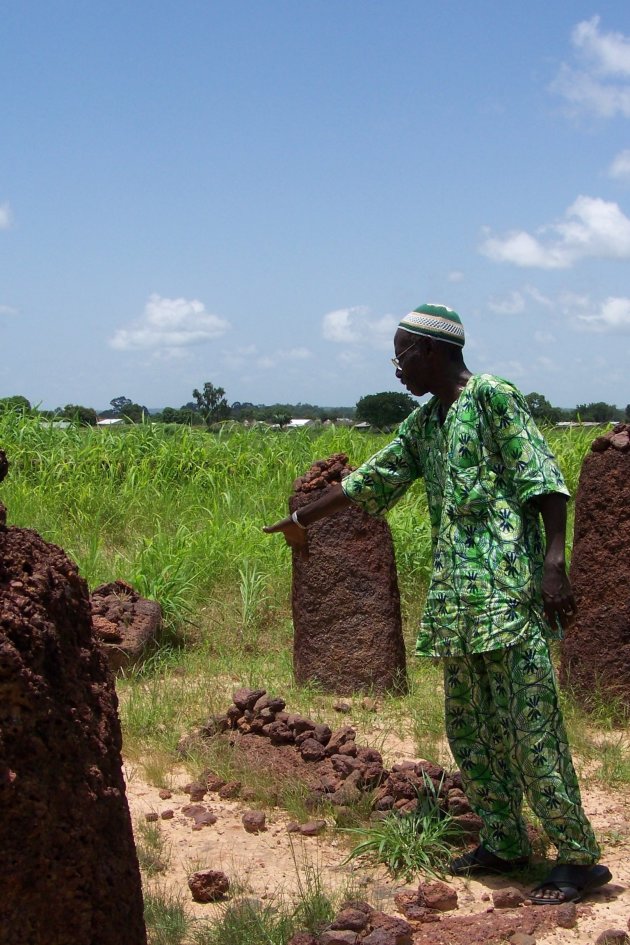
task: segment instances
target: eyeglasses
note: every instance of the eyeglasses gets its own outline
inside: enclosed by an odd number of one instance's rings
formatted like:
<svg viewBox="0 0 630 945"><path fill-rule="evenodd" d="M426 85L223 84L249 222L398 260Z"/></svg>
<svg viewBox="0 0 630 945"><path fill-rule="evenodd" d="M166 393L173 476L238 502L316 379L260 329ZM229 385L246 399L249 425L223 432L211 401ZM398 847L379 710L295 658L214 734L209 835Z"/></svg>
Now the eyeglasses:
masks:
<svg viewBox="0 0 630 945"><path fill-rule="evenodd" d="M400 359L410 350L415 346L416 342L415 340L413 343L406 348L397 356L390 359L392 363L396 370L399 370L401 366L400 363Z"/></svg>

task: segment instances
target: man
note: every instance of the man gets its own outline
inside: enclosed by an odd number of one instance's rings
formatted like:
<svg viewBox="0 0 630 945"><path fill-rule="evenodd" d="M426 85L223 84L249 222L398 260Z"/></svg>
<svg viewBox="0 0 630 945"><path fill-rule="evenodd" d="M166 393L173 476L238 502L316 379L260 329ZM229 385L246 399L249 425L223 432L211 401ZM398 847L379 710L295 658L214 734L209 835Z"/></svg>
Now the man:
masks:
<svg viewBox="0 0 630 945"><path fill-rule="evenodd" d="M321 498L264 531L282 532L290 546L307 549L308 525L353 503L378 516L392 507L416 479L423 477L428 497L434 558L433 571L416 648L417 655L444 658L446 732L471 805L483 822L479 847L451 861L451 870L456 876L483 871L504 873L527 863L531 851L521 809L524 794L558 851L557 865L531 895L538 905L574 901L612 878L608 868L596 864L601 853L584 811L564 729L547 640L559 637L576 610L566 573L565 546L567 489L551 452L534 423L522 394L511 383L487 374L472 375L463 361L464 329L457 313L442 305L425 304L401 320L394 338L396 376L413 396L434 395L403 422L394 440Z"/></svg>

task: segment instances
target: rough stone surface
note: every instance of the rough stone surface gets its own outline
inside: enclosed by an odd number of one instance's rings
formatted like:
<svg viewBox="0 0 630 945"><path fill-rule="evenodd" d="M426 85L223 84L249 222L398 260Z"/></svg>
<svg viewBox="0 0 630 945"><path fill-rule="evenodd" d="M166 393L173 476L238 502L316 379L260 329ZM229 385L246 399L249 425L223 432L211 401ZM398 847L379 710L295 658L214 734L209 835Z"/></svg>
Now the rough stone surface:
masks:
<svg viewBox="0 0 630 945"><path fill-rule="evenodd" d="M630 938L624 930L620 929L609 929L602 932L597 938L594 945L629 945L630 942Z"/></svg>
<svg viewBox="0 0 630 945"><path fill-rule="evenodd" d="M607 700L614 698L626 707L630 707L630 453L612 446L601 451L591 451L584 460L576 500L574 540L570 576L579 609L575 622L567 631L562 645L561 682L570 686L585 707L603 695ZM619 435L627 425L620 424L612 435Z"/></svg>
<svg viewBox="0 0 630 945"><path fill-rule="evenodd" d="M437 881L432 883L420 883L418 890L417 898L419 904L429 909L442 912L454 910L458 908L458 896L455 889L442 882Z"/></svg>
<svg viewBox="0 0 630 945"><path fill-rule="evenodd" d="M517 907L525 901L525 897L521 891L515 887L509 886L493 891L492 896L492 901L496 909L508 909Z"/></svg>
<svg viewBox="0 0 630 945"><path fill-rule="evenodd" d="M130 666L140 661L147 648L156 638L161 626L162 616L160 605L155 601L145 600L129 585L119 580L94 589L90 598L94 631L105 653L110 667L113 671Z"/></svg>
<svg viewBox="0 0 630 945"><path fill-rule="evenodd" d="M34 531L0 527L0 810L0 924L3 945L117 945L146 945L140 877L122 773L121 738L114 685L104 657L93 634L88 588L62 550L43 541Z"/></svg>
<svg viewBox="0 0 630 945"><path fill-rule="evenodd" d="M246 811L242 817L242 822L245 830L250 833L257 833L266 829L266 816L264 812L260 811Z"/></svg>
<svg viewBox="0 0 630 945"><path fill-rule="evenodd" d="M577 925L577 911L575 903L565 903L558 907L556 910L557 925L563 928L572 929Z"/></svg>
<svg viewBox="0 0 630 945"><path fill-rule="evenodd" d="M294 626L294 670L298 683L317 682L324 690L346 695L363 690L406 690L406 666L396 568L391 534L387 523L363 513L358 507L352 507L313 525L308 530L308 553L293 551L292 601ZM306 475L296 480L289 505L292 512L320 497L349 471L346 455L338 454L314 464Z"/></svg>
<svg viewBox="0 0 630 945"><path fill-rule="evenodd" d="M229 890L230 883L228 877L221 871L217 871L209 869L195 872L188 878L188 885L194 900L201 903L215 902L225 897Z"/></svg>

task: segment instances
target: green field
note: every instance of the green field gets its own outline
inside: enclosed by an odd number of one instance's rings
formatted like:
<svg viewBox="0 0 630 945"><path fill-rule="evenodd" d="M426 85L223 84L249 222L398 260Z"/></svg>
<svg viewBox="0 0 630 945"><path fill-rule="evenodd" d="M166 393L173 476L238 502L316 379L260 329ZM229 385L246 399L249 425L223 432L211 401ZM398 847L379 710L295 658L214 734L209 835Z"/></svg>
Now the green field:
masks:
<svg viewBox="0 0 630 945"><path fill-rule="evenodd" d="M307 470L313 460L343 451L355 465L387 442L387 435L366 434L343 428L285 431L227 426L218 434L179 426L145 425L113 430L87 428L53 429L31 418L4 415L0 420L0 444L10 458L11 470L1 490L11 524L35 528L43 537L63 547L76 562L90 587L119 578L131 583L140 593L161 602L167 623L160 648L141 672L142 686L136 685L136 676L119 681L127 746L140 752L159 741L167 754L187 725L208 714L209 690L219 709L225 707L234 678L289 692L294 702L312 708L318 694L295 689L291 671L290 551L279 536L265 536L260 527L285 515L293 479ZM388 516L395 542L406 637L411 645L423 603L431 562L429 528L424 490L419 482ZM409 715L419 738L441 732L441 709L424 700L424 708L414 695L435 670L424 661L411 661L411 697L391 701L391 713ZM581 462L596 432L591 428L549 432L552 444L572 492L576 489ZM192 681L186 688L179 685L183 668ZM325 700L319 708L326 715Z"/></svg>

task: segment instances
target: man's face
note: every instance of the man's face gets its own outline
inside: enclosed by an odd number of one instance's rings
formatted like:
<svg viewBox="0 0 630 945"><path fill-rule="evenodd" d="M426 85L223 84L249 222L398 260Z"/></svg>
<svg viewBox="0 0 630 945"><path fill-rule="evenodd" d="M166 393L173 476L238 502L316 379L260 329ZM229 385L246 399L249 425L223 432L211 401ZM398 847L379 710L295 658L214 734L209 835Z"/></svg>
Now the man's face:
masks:
<svg viewBox="0 0 630 945"><path fill-rule="evenodd" d="M395 355L399 362L399 366L396 370L396 376L413 396L422 396L430 391L429 366L425 355L422 350L421 339L408 332L398 329L394 338Z"/></svg>

